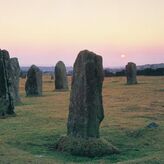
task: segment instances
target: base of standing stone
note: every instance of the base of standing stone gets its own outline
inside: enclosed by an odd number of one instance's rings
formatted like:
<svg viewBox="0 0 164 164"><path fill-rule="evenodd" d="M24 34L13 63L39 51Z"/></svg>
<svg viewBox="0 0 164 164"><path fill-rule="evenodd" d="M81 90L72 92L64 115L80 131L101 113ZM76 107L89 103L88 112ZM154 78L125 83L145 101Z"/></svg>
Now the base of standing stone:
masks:
<svg viewBox="0 0 164 164"><path fill-rule="evenodd" d="M43 97L45 95L41 94L40 95L34 94L29 94L27 95L26 93L26 97L30 98L31 97Z"/></svg>
<svg viewBox="0 0 164 164"><path fill-rule="evenodd" d="M126 85L137 85L139 83L137 82L133 83L126 83Z"/></svg>
<svg viewBox="0 0 164 164"><path fill-rule="evenodd" d="M12 113L14 114L10 114L0 115L0 119L4 119L10 117L16 117L16 113Z"/></svg>
<svg viewBox="0 0 164 164"><path fill-rule="evenodd" d="M119 152L119 150L107 141L105 139L99 138L91 138L87 139L77 138L66 136L62 136L59 140L55 146L55 148L57 151L70 153L72 155L88 157L99 157L107 155L116 154L120 153Z"/></svg>

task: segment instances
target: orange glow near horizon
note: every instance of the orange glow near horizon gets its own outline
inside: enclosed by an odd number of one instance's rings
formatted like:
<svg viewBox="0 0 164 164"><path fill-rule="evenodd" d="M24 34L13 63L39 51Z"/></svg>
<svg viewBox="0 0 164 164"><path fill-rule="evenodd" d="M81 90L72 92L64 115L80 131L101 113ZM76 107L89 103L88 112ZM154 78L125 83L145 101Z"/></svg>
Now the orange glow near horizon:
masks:
<svg viewBox="0 0 164 164"><path fill-rule="evenodd" d="M127 61L132 60L138 64L155 63L164 62L164 11L164 1L162 0L155 1L155 0L92 0L34 0L16 0L14 1L6 0L1 2L0 19L0 48L9 50L11 56L17 56L20 60L20 65L31 65L31 58L33 58L33 62L39 65L54 65L59 60L63 60L68 65L72 65L78 52L83 49L88 49L103 56L105 66L117 66L124 65ZM122 61L120 57L122 53L126 53L126 60Z"/></svg>

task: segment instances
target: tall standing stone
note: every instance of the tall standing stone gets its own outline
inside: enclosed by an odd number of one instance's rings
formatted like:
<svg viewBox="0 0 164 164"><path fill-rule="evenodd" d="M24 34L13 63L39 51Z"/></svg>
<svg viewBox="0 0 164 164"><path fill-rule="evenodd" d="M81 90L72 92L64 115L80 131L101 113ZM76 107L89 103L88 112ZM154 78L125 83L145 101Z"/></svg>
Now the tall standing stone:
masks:
<svg viewBox="0 0 164 164"><path fill-rule="evenodd" d="M66 69L65 64L61 61L60 61L56 64L55 69L55 89L58 90L68 90L68 83Z"/></svg>
<svg viewBox="0 0 164 164"><path fill-rule="evenodd" d="M75 62L74 67L72 83L72 87L71 94L69 110L68 125L68 135L70 135L74 137L80 137L84 138L93 137L99 138L99 128L100 124L104 117L104 113L102 101L102 86L104 77L103 70L102 61L102 57L95 54L86 50L80 52Z"/></svg>
<svg viewBox="0 0 164 164"><path fill-rule="evenodd" d="M95 53L85 50L80 52L75 62L74 66L72 84L70 99L69 112L68 120L67 125L67 136L61 137L57 143L56 150L69 152L70 154L82 156L87 156L91 157L107 155L115 153L118 153L118 150L104 139L99 138L99 128L100 124L104 117L104 113L102 99L102 88L104 76L102 62L102 57L95 54Z"/></svg>
<svg viewBox="0 0 164 164"><path fill-rule="evenodd" d="M28 71L27 76L27 78L25 86L26 96L41 96L42 94L42 74L41 70L37 67L38 66L32 65Z"/></svg>
<svg viewBox="0 0 164 164"><path fill-rule="evenodd" d="M136 79L137 72L137 68L135 63L130 62L126 65L126 69L127 83L128 85L137 84L137 77Z"/></svg>
<svg viewBox="0 0 164 164"><path fill-rule="evenodd" d="M19 103L21 100L20 101L19 88L19 79L21 70L20 69L19 63L17 58L11 58L10 61L12 73L13 78L13 82L14 96L14 101L15 103Z"/></svg>
<svg viewBox="0 0 164 164"><path fill-rule="evenodd" d="M10 57L8 51L4 50L0 50L0 117L4 117L3 116L15 114L14 111L14 110L13 89L12 74L10 62Z"/></svg>

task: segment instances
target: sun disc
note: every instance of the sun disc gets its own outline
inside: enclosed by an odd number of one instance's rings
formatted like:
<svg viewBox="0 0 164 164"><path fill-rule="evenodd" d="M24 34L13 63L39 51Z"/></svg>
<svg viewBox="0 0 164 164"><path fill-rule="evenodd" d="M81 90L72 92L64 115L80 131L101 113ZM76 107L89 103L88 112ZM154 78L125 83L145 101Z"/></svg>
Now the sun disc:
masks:
<svg viewBox="0 0 164 164"><path fill-rule="evenodd" d="M121 58L125 58L127 56L125 54L121 54Z"/></svg>

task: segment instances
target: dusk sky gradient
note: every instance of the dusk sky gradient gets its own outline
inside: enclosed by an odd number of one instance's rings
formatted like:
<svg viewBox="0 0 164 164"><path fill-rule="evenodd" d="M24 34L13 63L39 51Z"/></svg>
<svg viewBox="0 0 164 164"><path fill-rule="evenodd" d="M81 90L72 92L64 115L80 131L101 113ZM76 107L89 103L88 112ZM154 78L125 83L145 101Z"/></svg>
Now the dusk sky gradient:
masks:
<svg viewBox="0 0 164 164"><path fill-rule="evenodd" d="M58 60L62 60L68 66L72 66L79 51L85 49L90 50L102 56L103 56L104 67L123 66L129 61L135 62L138 65L156 63L164 63L164 0L0 0L0 49L7 49L12 57L18 57L21 66L30 66L31 64L35 64L39 66L54 66ZM125 58L121 58L121 54L125 54Z"/></svg>

